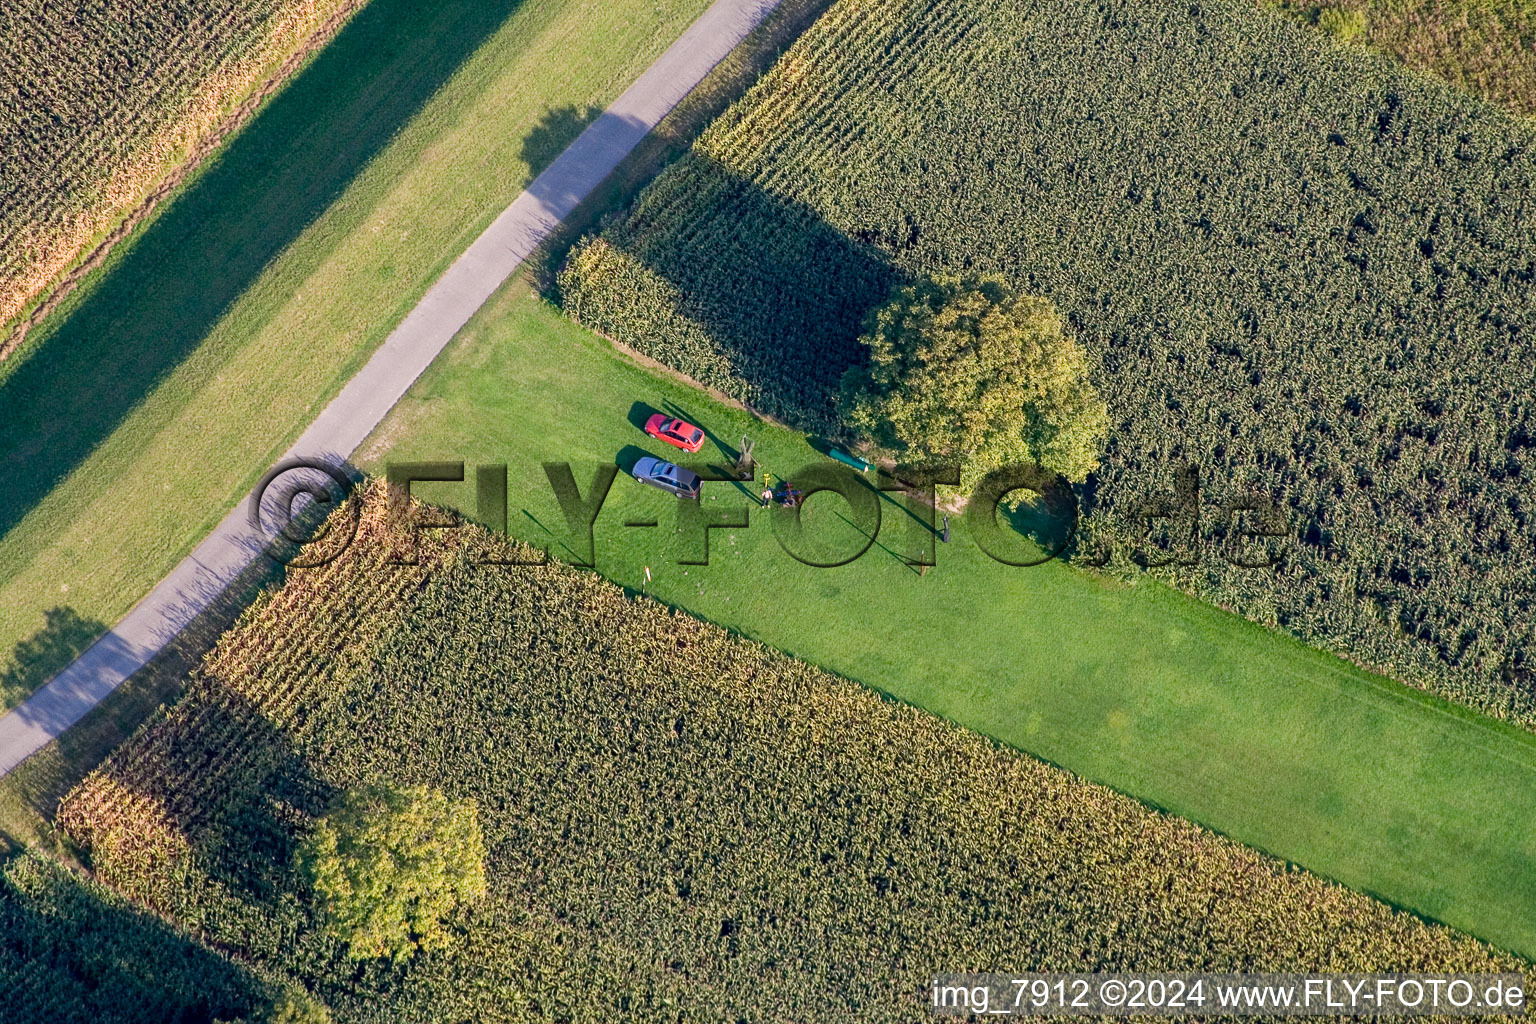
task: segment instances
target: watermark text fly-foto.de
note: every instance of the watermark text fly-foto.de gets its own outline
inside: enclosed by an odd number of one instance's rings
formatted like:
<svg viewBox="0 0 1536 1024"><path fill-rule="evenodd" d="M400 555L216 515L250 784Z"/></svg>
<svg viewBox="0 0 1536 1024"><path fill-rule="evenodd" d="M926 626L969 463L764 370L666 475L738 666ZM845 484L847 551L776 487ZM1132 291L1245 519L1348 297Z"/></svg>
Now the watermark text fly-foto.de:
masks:
<svg viewBox="0 0 1536 1024"><path fill-rule="evenodd" d="M834 568L855 562L873 546L881 529L884 504L896 502L908 535L903 561L914 567L936 566L938 545L951 540L951 517L937 497L937 487L959 485L962 474L954 465L862 473L836 462L812 462L785 476L770 477L757 497L755 468L684 465L697 479L694 491L673 503L674 527L683 540L679 565L708 565L711 531L749 529L754 509L766 512L772 534L785 554L809 567ZM1277 506L1266 498L1250 495L1213 503L1198 487L1198 469L1180 466L1171 490L1143 501L1134 510L1145 543L1130 556L1142 568L1192 564L1200 557L1216 557L1241 568L1270 569L1280 562L1279 550L1291 533ZM1065 480L1037 466L1025 464L995 468L974 486L956 516L973 542L992 560L1018 568L1045 564L1071 551L1081 517L1077 495ZM249 522L258 529L276 519L278 541L268 555L297 569L326 563L340 554L352 540L357 521L329 524L318 534L316 515L339 508L356 477L329 460L294 458L278 464L263 479L250 497ZM402 561L413 563L424 531L454 528L449 521L423 519L411 502L413 484L473 482L475 519L503 537L508 534L509 476L506 464L467 465L464 461L388 463L385 474L391 518L411 543ZM552 495L564 521L566 562L589 568L595 565L597 523L620 469L608 462L579 469L568 462L546 462L536 485ZM837 550L827 551L803 514L813 503L835 508L854 538ZM1001 524L1021 497L1032 502L1043 539L1031 546ZM742 503L706 504L704 490L727 485ZM1218 522L1221 544L1202 546L1203 524ZM625 519L625 529L656 527L660 519ZM1078 551L1073 556L1101 566L1108 558Z"/></svg>

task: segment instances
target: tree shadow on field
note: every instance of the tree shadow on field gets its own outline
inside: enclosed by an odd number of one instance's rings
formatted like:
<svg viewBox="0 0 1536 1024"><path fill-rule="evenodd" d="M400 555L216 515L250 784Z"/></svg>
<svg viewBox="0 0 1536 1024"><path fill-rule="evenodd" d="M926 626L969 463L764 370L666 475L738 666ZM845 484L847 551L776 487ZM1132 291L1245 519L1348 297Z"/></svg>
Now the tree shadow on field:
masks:
<svg viewBox="0 0 1536 1024"><path fill-rule="evenodd" d="M209 680L191 689L182 701L137 738L107 769L113 780L130 791L150 799L171 827L188 842L198 868L231 892L260 903L271 899L289 880L297 839L306 821L324 812L336 790L313 773L290 730L273 722L268 712L219 680ZM325 698L312 692L300 700L308 704Z"/></svg>
<svg viewBox="0 0 1536 1024"><path fill-rule="evenodd" d="M73 724L50 720L50 710L21 705L11 713L40 725L63 730L55 741L19 765L5 780L5 787L41 820L51 820L62 799L162 706L172 703L181 695L191 672L262 591L282 580L282 570L268 559L259 558L213 596L156 655ZM76 617L76 626L102 627L81 646L88 647L95 642L123 645L121 639L101 625ZM47 676L33 675L33 684L43 683L62 666L58 664ZM60 658L66 663L80 652ZM63 645L62 652L68 652L73 645Z"/></svg>
<svg viewBox="0 0 1536 1024"><path fill-rule="evenodd" d="M580 319L653 358L809 433L808 445L829 459L833 450L851 451L849 436L836 414L836 398L846 371L865 362L858 340L872 311L913 277L899 262L919 246L918 235L897 204L887 204L847 230L829 222L812 206L777 194L695 150L666 171L601 238L641 272L624 266L605 290L580 295ZM1026 503L998 519L1043 551L1053 551L1066 541L1070 518L1055 495L1049 503ZM863 481L919 535L939 536L942 511L932 522L897 492L879 489L879 481L894 482L885 470L871 470ZM651 312L652 295L633 295L652 274L670 294L670 307L661 318ZM698 423L674 403L664 403L666 413ZM711 435L723 451L734 451Z"/></svg>
<svg viewBox="0 0 1536 1024"><path fill-rule="evenodd" d="M28 696L86 649L108 629L107 623L82 616L71 607L59 606L44 612L44 625L32 635L16 643L8 659L0 664L0 697L10 704Z"/></svg>
<svg viewBox="0 0 1536 1024"><path fill-rule="evenodd" d="M403 0L371 0L310 63L228 144L178 197L115 255L97 278L36 329L13 372L0 385L0 470L7 480L0 492L0 538L118 427L139 402L199 349L216 323L280 253L317 219L464 62L520 5L520 0L453 0L429 5ZM205 352L210 375L232 352ZM348 214L359 221L369 213L365 207Z"/></svg>
<svg viewBox="0 0 1536 1024"><path fill-rule="evenodd" d="M603 113L602 108L588 105L585 109L569 105L549 109L522 141L520 156L530 168L537 169L546 166Z"/></svg>
<svg viewBox="0 0 1536 1024"><path fill-rule="evenodd" d="M1020 499L1016 505L1009 505L1006 501L999 504L996 513L999 523L1011 526L1015 532L1028 540L1038 552L1029 557L1041 557L1051 552L1061 550L1073 536L1077 523L1077 518L1070 486L1058 481L1057 485L1047 490L1043 495L1026 492L1016 492L1010 497Z"/></svg>
<svg viewBox="0 0 1536 1024"><path fill-rule="evenodd" d="M220 708L228 724L251 738L251 752L244 758L242 783L231 792L220 794L217 810L199 823L192 837L208 873L233 891L245 894L256 903L267 903L290 884L297 844L310 821L326 812L338 790L316 776L287 733L279 729L249 705L227 700Z"/></svg>
<svg viewBox="0 0 1536 1024"><path fill-rule="evenodd" d="M825 221L815 209L770 192L695 151L666 171L643 197L643 218L631 213L602 236L613 248L659 278L674 292L679 320L699 327L703 340L689 328L652 324L642 309L615 309L614 296L584 304L584 320L628 345L755 408L802 428L837 432L833 403L844 370L862 361L858 340L866 317L904 277L883 245L888 233L873 227L853 237ZM709 351L696 351L701 339Z"/></svg>

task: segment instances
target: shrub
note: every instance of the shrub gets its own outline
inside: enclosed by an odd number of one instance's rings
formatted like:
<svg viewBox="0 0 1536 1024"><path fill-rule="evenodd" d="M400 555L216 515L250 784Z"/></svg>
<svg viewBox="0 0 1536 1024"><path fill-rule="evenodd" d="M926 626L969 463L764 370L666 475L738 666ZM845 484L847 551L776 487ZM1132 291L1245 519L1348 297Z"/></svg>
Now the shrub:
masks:
<svg viewBox="0 0 1536 1024"><path fill-rule="evenodd" d="M451 801L439 791L423 787L396 787L376 782L346 792L334 809L318 823L299 851L301 867L317 894L332 932L347 945L352 958L407 957L416 951L442 948L451 940L442 920L461 902L485 895L485 852L474 801Z"/></svg>
<svg viewBox="0 0 1536 1024"><path fill-rule="evenodd" d="M331 1024L332 1019L326 1007L300 988L290 985L283 988L270 1004L262 1024Z"/></svg>

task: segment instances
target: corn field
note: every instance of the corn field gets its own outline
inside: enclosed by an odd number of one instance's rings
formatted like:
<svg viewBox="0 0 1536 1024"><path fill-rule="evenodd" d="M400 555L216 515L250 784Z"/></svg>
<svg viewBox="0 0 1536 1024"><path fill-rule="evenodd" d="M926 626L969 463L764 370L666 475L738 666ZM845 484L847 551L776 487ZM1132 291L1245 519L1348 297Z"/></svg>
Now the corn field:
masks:
<svg viewBox="0 0 1536 1024"><path fill-rule="evenodd" d="M922 1019L924 985L936 969L1514 969L1514 962L1469 939L1353 893L786 656L626 593L594 575L566 567L476 568L461 556L474 537L450 537L413 567L384 564L397 539L382 523L382 488L368 492L357 543L334 564L293 576L222 639L181 701L160 714L67 798L57 819L103 880L275 980L314 992L340 1021L556 1020L798 1021ZM457 942L406 964L352 964L323 932L289 860L297 838L334 792L380 777L477 800L489 854L490 896L451 921Z"/></svg>
<svg viewBox="0 0 1536 1024"><path fill-rule="evenodd" d="M1536 403L1532 312L1536 310L1536 135L1530 124L1256 6L1231 2L1149 5L1122 0L1005 3L1000 0L841 0L619 220L572 252L560 279L562 302L574 318L749 404L809 429L838 434L831 404L841 373L856 361L863 318L897 283L926 275L993 271L1054 302L1097 364L1093 379L1109 405L1113 431L1104 464L1081 493L1086 522L1075 559L1117 571L1173 559L1155 572L1203 598L1448 698L1536 728ZM1221 507L1256 496L1279 506L1288 536L1277 569L1238 568L1222 555L1235 540ZM1154 536L1195 534L1198 541L1163 551L1146 542L1144 510L1174 493L1183 466L1196 467L1203 506Z"/></svg>
<svg viewBox="0 0 1536 1024"><path fill-rule="evenodd" d="M334 30L337 17L358 6L358 0L232 0L211 4L183 0L146 4L106 0L60 3L49 0L24 0L0 5L0 255L0 356L20 342L18 318L69 268L153 196L186 159L198 157L249 94L323 30Z"/></svg>
<svg viewBox="0 0 1536 1024"><path fill-rule="evenodd" d="M0 863L0 1019L19 1024L117 1024L224 1021L230 1024L261 1018L274 993L266 983L98 884L80 878L38 853L25 853Z"/></svg>

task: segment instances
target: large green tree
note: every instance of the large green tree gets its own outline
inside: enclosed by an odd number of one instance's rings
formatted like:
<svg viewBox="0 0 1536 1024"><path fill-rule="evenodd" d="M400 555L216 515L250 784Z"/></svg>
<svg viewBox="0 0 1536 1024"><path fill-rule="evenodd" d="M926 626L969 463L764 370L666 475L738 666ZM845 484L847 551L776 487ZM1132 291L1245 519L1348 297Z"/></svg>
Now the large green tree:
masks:
<svg viewBox="0 0 1536 1024"><path fill-rule="evenodd" d="M986 275L967 278L935 278L901 288L873 314L862 342L869 352L867 366L852 370L844 377L841 407L846 423L908 464L959 463L967 487L991 470L1007 464L1034 463L1079 482L1096 467L1108 432L1107 408L1089 377L1089 364L1083 352L1064 331L1062 319L1048 299L1016 293L1001 276Z"/></svg>
<svg viewBox="0 0 1536 1024"><path fill-rule="evenodd" d="M389 956L400 960L419 950L446 946L450 937L442 922L459 902L481 897L486 891L484 867L486 853L474 801L454 801L435 789L374 784L347 791L300 846L299 862L321 902L328 928L349 946L350 955L358 960Z"/></svg>

